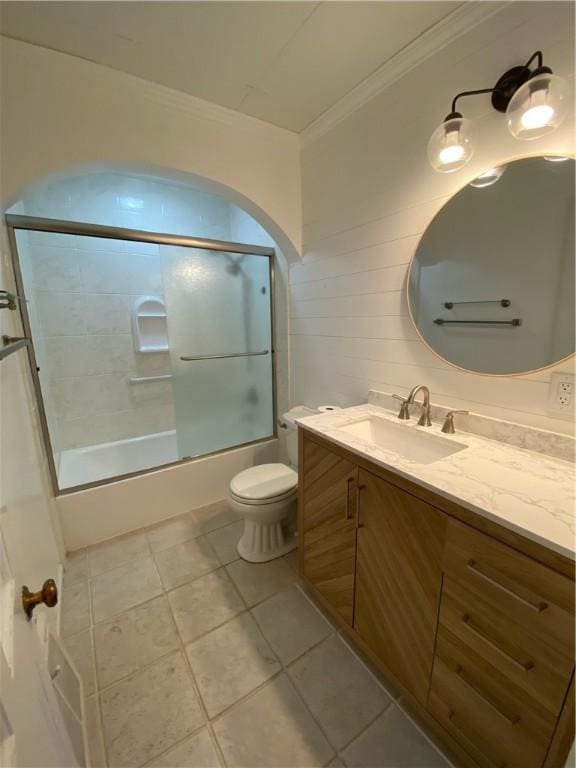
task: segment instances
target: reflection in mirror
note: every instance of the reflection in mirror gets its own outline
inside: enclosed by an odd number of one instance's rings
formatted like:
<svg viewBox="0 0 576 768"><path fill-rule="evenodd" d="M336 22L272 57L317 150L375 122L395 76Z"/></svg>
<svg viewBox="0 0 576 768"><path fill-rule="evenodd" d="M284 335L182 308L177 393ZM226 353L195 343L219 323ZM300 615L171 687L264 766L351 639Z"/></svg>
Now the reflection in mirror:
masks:
<svg viewBox="0 0 576 768"><path fill-rule="evenodd" d="M408 284L408 298L412 319L425 342L439 355L452 364L476 372L501 375L518 374L552 365L574 353L574 261L575 241L574 195L575 175L573 158L534 157L518 160L486 171L452 197L431 223L422 237L411 266Z"/></svg>

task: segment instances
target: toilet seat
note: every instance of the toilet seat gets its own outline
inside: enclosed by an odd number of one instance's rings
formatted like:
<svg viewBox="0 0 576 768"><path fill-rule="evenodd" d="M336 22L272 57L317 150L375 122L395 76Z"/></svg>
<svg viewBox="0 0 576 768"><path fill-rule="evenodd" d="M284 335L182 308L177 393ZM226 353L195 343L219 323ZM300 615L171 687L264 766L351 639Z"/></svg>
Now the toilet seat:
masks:
<svg viewBox="0 0 576 768"><path fill-rule="evenodd" d="M282 463L270 463L252 467L242 471L233 478L230 484L230 494L241 502L251 504L263 504L280 501L293 495L297 488L298 482L298 475L294 470Z"/></svg>
<svg viewBox="0 0 576 768"><path fill-rule="evenodd" d="M295 498L297 494L297 488L294 488L287 492L277 496L260 499L255 499L238 496L230 491L228 496L240 504L251 506L263 506L274 503L279 502L287 501L294 497Z"/></svg>

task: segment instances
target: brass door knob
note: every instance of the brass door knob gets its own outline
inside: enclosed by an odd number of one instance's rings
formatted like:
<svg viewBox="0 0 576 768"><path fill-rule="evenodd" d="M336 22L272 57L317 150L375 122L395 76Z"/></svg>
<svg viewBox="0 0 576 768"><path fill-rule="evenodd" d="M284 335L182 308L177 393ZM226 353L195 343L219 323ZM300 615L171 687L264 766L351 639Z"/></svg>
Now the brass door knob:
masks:
<svg viewBox="0 0 576 768"><path fill-rule="evenodd" d="M44 604L48 607L53 607L57 605L58 601L58 592L56 582L52 579L47 579L44 583L41 590L37 592L31 592L26 585L22 587L22 601L23 609L30 621L35 607L40 604Z"/></svg>

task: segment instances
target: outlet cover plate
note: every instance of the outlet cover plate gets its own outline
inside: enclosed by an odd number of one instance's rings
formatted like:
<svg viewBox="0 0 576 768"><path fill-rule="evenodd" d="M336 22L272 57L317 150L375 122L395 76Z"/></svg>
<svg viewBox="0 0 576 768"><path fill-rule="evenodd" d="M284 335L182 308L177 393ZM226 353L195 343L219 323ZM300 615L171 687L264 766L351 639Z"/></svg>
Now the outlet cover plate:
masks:
<svg viewBox="0 0 576 768"><path fill-rule="evenodd" d="M576 384L574 375L569 373L553 373L550 380L548 396L548 404L547 409L549 414L551 415L573 421L575 414Z"/></svg>

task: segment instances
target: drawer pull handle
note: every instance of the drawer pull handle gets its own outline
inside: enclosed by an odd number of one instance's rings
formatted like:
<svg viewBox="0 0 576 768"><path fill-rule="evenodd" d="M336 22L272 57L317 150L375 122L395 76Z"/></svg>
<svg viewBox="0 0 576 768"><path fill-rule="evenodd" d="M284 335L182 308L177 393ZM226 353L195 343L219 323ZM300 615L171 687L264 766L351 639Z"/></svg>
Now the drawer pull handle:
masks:
<svg viewBox="0 0 576 768"><path fill-rule="evenodd" d="M503 655L524 671L527 672L534 668L534 661L522 662L519 661L500 647L486 635L472 622L470 617L467 613L462 616L462 621L468 628L470 630L498 652Z"/></svg>
<svg viewBox="0 0 576 768"><path fill-rule="evenodd" d="M520 716L514 715L511 717L503 712L474 685L468 680L464 674L464 668L459 664L456 668L456 673L465 685L469 688L483 701L501 717L511 725L513 726L520 722Z"/></svg>
<svg viewBox="0 0 576 768"><path fill-rule="evenodd" d="M353 514L351 514L351 505L350 501L351 493L351 485L355 480L350 476L347 480L346 503L346 520L350 520L353 518Z"/></svg>
<svg viewBox="0 0 576 768"><path fill-rule="evenodd" d="M478 563L471 558L466 565L471 570L478 576L514 598L536 612L540 613L547 609L548 607L547 603L543 602L535 604L505 586L485 573L478 567Z"/></svg>

